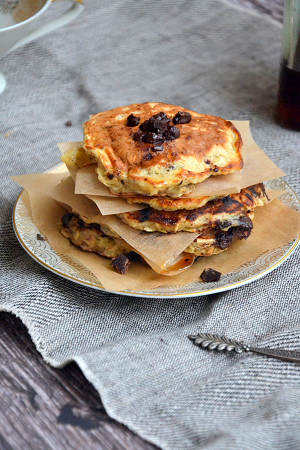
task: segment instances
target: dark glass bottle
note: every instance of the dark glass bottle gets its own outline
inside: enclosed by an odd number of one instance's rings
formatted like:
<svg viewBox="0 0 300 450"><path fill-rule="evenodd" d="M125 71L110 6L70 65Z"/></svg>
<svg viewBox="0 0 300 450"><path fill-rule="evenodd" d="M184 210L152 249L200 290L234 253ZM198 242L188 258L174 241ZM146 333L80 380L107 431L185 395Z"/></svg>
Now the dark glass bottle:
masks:
<svg viewBox="0 0 300 450"><path fill-rule="evenodd" d="M278 99L277 114L277 118L280 124L286 127L296 130L300 130L300 71L295 70L288 67L287 63L284 59L281 65L279 85Z"/></svg>
<svg viewBox="0 0 300 450"><path fill-rule="evenodd" d="M300 0L286 0L284 10L283 39L282 59L280 73L277 110L277 119L280 124L285 127L300 131Z"/></svg>

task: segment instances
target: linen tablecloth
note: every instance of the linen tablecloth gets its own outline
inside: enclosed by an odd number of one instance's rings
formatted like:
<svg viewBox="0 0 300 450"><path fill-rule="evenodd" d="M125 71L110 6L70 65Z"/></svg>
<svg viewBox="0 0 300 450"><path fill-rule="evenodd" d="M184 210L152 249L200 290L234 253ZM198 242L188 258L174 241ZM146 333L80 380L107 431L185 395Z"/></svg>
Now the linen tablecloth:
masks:
<svg viewBox="0 0 300 450"><path fill-rule="evenodd" d="M5 56L1 62L1 69L9 81L6 90L1 96L1 154L0 279L1 286L0 309L16 314L25 323L35 344L47 362L59 367L74 359L99 392L108 414L148 440L166 450L201 449L271 450L300 448L299 416L300 412L300 366L252 355L235 355L211 354L192 345L186 336L200 331L224 334L256 345L300 349L299 250L278 269L258 281L238 289L210 296L180 299L146 299L112 295L77 285L51 273L31 259L20 246L14 234L11 220L12 208L21 189L8 178L15 174L40 172L60 160L56 142L82 140L82 124L91 114L118 106L137 102L158 101L179 105L201 112L238 120L251 120L251 127L255 140L287 174L286 181L300 194L299 168L300 134L279 127L274 119L280 56L281 26L268 18L231 6L219 0L195 2L174 0L138 2L134 0L101 1L89 0L79 18L67 26ZM52 5L48 17L64 6ZM71 119L72 127L64 125Z"/></svg>

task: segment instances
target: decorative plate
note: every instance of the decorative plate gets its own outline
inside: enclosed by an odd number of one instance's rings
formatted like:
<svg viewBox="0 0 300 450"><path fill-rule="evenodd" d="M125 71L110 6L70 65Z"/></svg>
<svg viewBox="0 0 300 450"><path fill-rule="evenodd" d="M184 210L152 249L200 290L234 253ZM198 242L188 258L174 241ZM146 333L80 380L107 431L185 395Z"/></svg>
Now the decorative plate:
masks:
<svg viewBox="0 0 300 450"><path fill-rule="evenodd" d="M31 216L29 196L23 190L16 202L13 214L13 223L16 236L23 247L33 259L51 271L69 280L99 290L106 291L97 278L84 266L74 261L70 257L56 253L51 247L47 241L40 238L40 232L33 222ZM198 296L220 292L239 287L261 278L284 262L293 252L299 243L300 235L290 243L280 248L266 252L254 260L241 266L229 274L222 276L220 281L208 283L196 282L183 286L175 286L160 287L146 291L125 290L116 293L131 296L164 298ZM284 194L279 197L282 202L292 209L300 211L300 200L288 184L280 178L265 183L267 188L287 190ZM61 164L49 170L61 172Z"/></svg>

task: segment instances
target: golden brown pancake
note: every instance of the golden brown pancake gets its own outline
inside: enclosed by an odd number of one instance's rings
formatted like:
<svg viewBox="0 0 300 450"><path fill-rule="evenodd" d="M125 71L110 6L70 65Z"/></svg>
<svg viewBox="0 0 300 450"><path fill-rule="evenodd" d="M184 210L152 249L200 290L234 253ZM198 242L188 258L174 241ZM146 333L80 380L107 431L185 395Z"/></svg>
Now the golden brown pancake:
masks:
<svg viewBox="0 0 300 450"><path fill-rule="evenodd" d="M202 197L198 199L194 198L181 197L177 198L163 197L156 197L141 196L137 197L126 197L127 202L130 204L138 203L142 204L146 204L153 208L157 210L172 211L181 209L185 209L190 210L198 208L205 205L209 201L216 199L219 196L210 196Z"/></svg>
<svg viewBox="0 0 300 450"><path fill-rule="evenodd" d="M91 223L86 223L72 213L68 213L62 217L62 221L59 225L60 232L71 241L75 245L86 251L93 252L110 259L114 259L121 254L132 254L132 249L122 238L115 239L108 236L102 232L102 225ZM247 239L251 233L251 228L235 227L225 231L219 230L212 228L208 228L201 233L188 247L184 252L193 254L197 256L209 256L223 252L237 240L243 239ZM111 230L107 229L108 233Z"/></svg>
<svg viewBox="0 0 300 450"><path fill-rule="evenodd" d="M228 174L243 168L243 161L241 152L242 142L240 134L231 122L218 117L200 114L177 106L161 103L144 103L120 107L94 115L84 126L85 137L83 147L88 155L92 156L99 166L96 170L100 181L110 188L114 194L140 194L148 196L158 195L163 196L179 197L191 191L195 185L212 176ZM129 122L128 116L133 116L138 121L135 125ZM191 120L187 123L185 118L189 116ZM167 119L162 116L161 112L166 115Z"/></svg>
<svg viewBox="0 0 300 450"><path fill-rule="evenodd" d="M190 210L199 208L203 206L210 201L214 200L218 198L222 198L225 196L209 196L198 198L190 198L182 197L178 198L160 197L154 197L141 196L137 197L130 197L126 198L127 202L131 204L135 203L148 204L150 207L158 210L171 211L182 209ZM254 190L251 191L252 187L250 187L241 191L241 194L245 195L243 202L245 206L249 207L256 206L260 206L264 203L265 193L264 189L263 184L258 185L254 186Z"/></svg>
<svg viewBox="0 0 300 450"><path fill-rule="evenodd" d="M245 189L238 194L234 194L207 202L204 206L193 210L189 210L185 209L173 211L161 211L151 208L147 208L142 210L118 214L118 216L121 220L134 228L149 232L159 231L165 233L174 233L180 231L186 231L191 232L200 231L207 227L211 227L226 230L232 227L240 226L253 218L253 213L254 207L263 205L268 200L262 184L258 184Z"/></svg>
<svg viewBox="0 0 300 450"><path fill-rule="evenodd" d="M66 151L61 157L61 160L69 167L76 171L85 166L88 165L95 163L95 161L93 155L88 155L82 147L75 146Z"/></svg>

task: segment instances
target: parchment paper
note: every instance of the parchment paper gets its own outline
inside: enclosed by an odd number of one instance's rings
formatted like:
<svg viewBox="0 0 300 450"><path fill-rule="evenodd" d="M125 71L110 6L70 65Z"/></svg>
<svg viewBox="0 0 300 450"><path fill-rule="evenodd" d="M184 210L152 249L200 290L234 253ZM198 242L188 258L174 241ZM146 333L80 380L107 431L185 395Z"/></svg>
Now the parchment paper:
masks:
<svg viewBox="0 0 300 450"><path fill-rule="evenodd" d="M153 233L143 232L133 228L123 222L114 215L105 216L101 214L95 203L82 194L74 194L75 185L72 179L68 177L52 189L49 193L50 196L62 204L69 206L71 210L77 213L86 221L90 223L97 223L107 225L139 253L144 256L152 267L159 273L168 266L173 265L176 259L193 241L197 237L199 233L180 232L173 234ZM268 194L271 200L282 193L282 191L273 191L269 190Z"/></svg>
<svg viewBox="0 0 300 450"><path fill-rule="evenodd" d="M223 274L231 272L233 269L254 259L266 251L283 246L296 237L300 231L300 213L290 209L277 199L262 208L256 208L253 234L245 241L239 241L223 253L210 257L201 257L186 271L172 277L158 274L149 267L142 263L134 262L125 276L120 275L112 270L110 261L95 254L82 251L73 245L59 233L57 225L66 210L56 201L46 194L55 187L61 174L37 174L12 177L29 192L34 223L47 238L50 244L55 251L75 258L90 270L108 290L121 291L125 289L150 289L162 285L184 285L196 281L204 268L211 267L219 271Z"/></svg>
<svg viewBox="0 0 300 450"><path fill-rule="evenodd" d="M163 269L172 264L177 257L183 252L198 235L199 233L180 232L175 234L149 233L135 229L122 222L119 218L114 215L105 216L101 214L95 203L82 194L74 194L75 185L70 176L47 193L54 199L69 206L85 220L89 222L107 225L138 252Z"/></svg>

